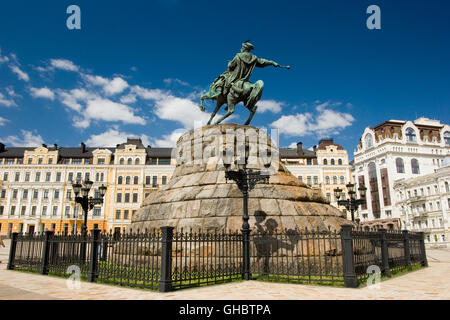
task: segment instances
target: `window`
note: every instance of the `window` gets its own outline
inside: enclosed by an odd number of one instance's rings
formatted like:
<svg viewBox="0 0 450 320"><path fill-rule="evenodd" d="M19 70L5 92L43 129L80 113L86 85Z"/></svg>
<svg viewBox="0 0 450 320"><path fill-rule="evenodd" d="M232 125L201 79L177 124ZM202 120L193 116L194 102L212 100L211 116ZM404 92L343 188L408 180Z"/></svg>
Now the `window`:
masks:
<svg viewBox="0 0 450 320"><path fill-rule="evenodd" d="M76 181L81 181L82 175L81 171L80 173L79 171L76 176Z"/></svg>
<svg viewBox="0 0 450 320"><path fill-rule="evenodd" d="M48 199L49 191L50 190L46 189L44 191L43 197L44 199Z"/></svg>
<svg viewBox="0 0 450 320"><path fill-rule="evenodd" d="M72 159L72 164L82 164L82 159Z"/></svg>
<svg viewBox="0 0 450 320"><path fill-rule="evenodd" d="M52 164L53 162L53 158L49 158L48 160L48 164Z"/></svg>
<svg viewBox="0 0 450 320"><path fill-rule="evenodd" d="M90 173L88 172L85 173L85 179L84 177L85 181L91 180L90 179Z"/></svg>
<svg viewBox="0 0 450 320"><path fill-rule="evenodd" d="M125 203L129 203L130 201L130 193L125 193L124 200Z"/></svg>
<svg viewBox="0 0 450 320"><path fill-rule="evenodd" d="M133 193L133 198L132 199L133 203L137 203L138 201L138 194L137 193Z"/></svg>
<svg viewBox="0 0 450 320"><path fill-rule="evenodd" d="M33 199L37 199L38 197L39 192L36 188L33 192Z"/></svg>
<svg viewBox="0 0 450 320"><path fill-rule="evenodd" d="M3 181L8 181L8 172L5 172L3 176Z"/></svg>
<svg viewBox="0 0 450 320"><path fill-rule="evenodd" d="M406 131L406 138L407 142L416 142L416 135L414 129L410 128L407 128Z"/></svg>
<svg viewBox="0 0 450 320"><path fill-rule="evenodd" d="M119 162L120 165L124 165L124 160L122 157Z"/></svg>
<svg viewBox="0 0 450 320"><path fill-rule="evenodd" d="M55 190L54 195L54 199L59 199L59 190Z"/></svg>
<svg viewBox="0 0 450 320"><path fill-rule="evenodd" d="M138 176L134 176L134 181L133 182L135 185L138 184L139 178Z"/></svg>
<svg viewBox="0 0 450 320"><path fill-rule="evenodd" d="M35 178L35 182L39 182L40 181L41 173L40 172L36 172Z"/></svg>
<svg viewBox="0 0 450 320"><path fill-rule="evenodd" d="M397 173L405 173L404 166L404 162L402 158L396 158L396 163Z"/></svg>
<svg viewBox="0 0 450 320"><path fill-rule="evenodd" d="M123 184L123 178L124 177L120 176L118 178L118 184Z"/></svg>
<svg viewBox="0 0 450 320"><path fill-rule="evenodd" d="M170 165L170 158L168 159L159 159L159 165Z"/></svg>
<svg viewBox="0 0 450 320"><path fill-rule="evenodd" d="M16 172L15 175L15 180L17 183L20 179L20 172Z"/></svg>
<svg viewBox="0 0 450 320"><path fill-rule="evenodd" d="M51 177L51 172L46 172L46 176L45 181L48 182L50 181Z"/></svg>
<svg viewBox="0 0 450 320"><path fill-rule="evenodd" d="M68 175L68 182L72 182L73 180L73 172L69 172Z"/></svg>
<svg viewBox="0 0 450 320"><path fill-rule="evenodd" d="M413 174L420 174L419 163L417 159L412 159L411 162L411 169Z"/></svg>
<svg viewBox="0 0 450 320"><path fill-rule="evenodd" d="M345 184L345 177L344 176L340 176L340 184L343 185Z"/></svg>
<svg viewBox="0 0 450 320"><path fill-rule="evenodd" d="M92 159L91 158L87 158L85 159L84 160L84 164L91 164L92 163Z"/></svg>
<svg viewBox="0 0 450 320"><path fill-rule="evenodd" d="M445 192L449 192L449 184L446 180L445 185Z"/></svg>
<svg viewBox="0 0 450 320"><path fill-rule="evenodd" d="M70 164L70 158L66 158L68 159L64 159L64 164Z"/></svg>
<svg viewBox="0 0 450 320"><path fill-rule="evenodd" d="M319 182L318 181L318 176L314 176L313 178L315 186L316 184L317 186Z"/></svg>
<svg viewBox="0 0 450 320"><path fill-rule="evenodd" d="M335 158L331 159L331 165L335 165L335 159L333 159Z"/></svg>
<svg viewBox="0 0 450 320"><path fill-rule="evenodd" d="M56 182L60 182L61 180L61 172L57 172L56 175Z"/></svg>
<svg viewBox="0 0 450 320"><path fill-rule="evenodd" d="M99 181L104 181L104 173L102 173L100 174L100 178L101 180Z"/></svg>
<svg viewBox="0 0 450 320"><path fill-rule="evenodd" d="M150 184L151 178L150 176L146 176L145 179L145 184L148 185Z"/></svg>
<svg viewBox="0 0 450 320"><path fill-rule="evenodd" d="M68 189L70 190L67 190L66 195L66 197L69 201L72 197L71 196L71 191L73 190Z"/></svg>
<svg viewBox="0 0 450 320"><path fill-rule="evenodd" d="M157 185L157 176L153 176L152 179L152 183L153 187L156 187Z"/></svg>
<svg viewBox="0 0 450 320"><path fill-rule="evenodd" d="M128 158L127 163L127 165L132 165L132 158Z"/></svg>
<svg viewBox="0 0 450 320"><path fill-rule="evenodd" d="M37 207L36 206L32 206L31 215L31 216L35 216L36 214Z"/></svg>
<svg viewBox="0 0 450 320"><path fill-rule="evenodd" d="M342 165L343 164L342 159L338 159L338 165Z"/></svg>
<svg viewBox="0 0 450 320"><path fill-rule="evenodd" d="M73 215L74 219L76 217L78 217L79 211L79 206L75 206L74 209Z"/></svg>
<svg viewBox="0 0 450 320"><path fill-rule="evenodd" d="M70 206L66 206L65 209L65 215L66 217L70 217Z"/></svg>
<svg viewBox="0 0 450 320"><path fill-rule="evenodd" d="M307 176L307 183L308 185L312 185L312 183L311 176Z"/></svg>
<svg viewBox="0 0 450 320"><path fill-rule="evenodd" d="M27 163L30 164L32 164L32 158L28 158L28 159Z"/></svg>
<svg viewBox="0 0 450 320"><path fill-rule="evenodd" d="M373 139L371 134L370 133L365 136L365 147L368 148L372 148L373 146Z"/></svg>
<svg viewBox="0 0 450 320"><path fill-rule="evenodd" d="M99 199L100 197L100 193L98 189L96 190L95 190L94 194L94 198L95 198Z"/></svg>
<svg viewBox="0 0 450 320"><path fill-rule="evenodd" d="M16 189L13 190L12 199L17 199L18 190Z"/></svg>
<svg viewBox="0 0 450 320"><path fill-rule="evenodd" d="M55 206L54 205L52 215L55 216L57 216L58 208L59 207Z"/></svg>
<svg viewBox="0 0 450 320"><path fill-rule="evenodd" d="M157 158L152 158L151 161L152 166L153 165L157 165Z"/></svg>
<svg viewBox="0 0 450 320"><path fill-rule="evenodd" d="M25 175L25 182L29 182L30 180L30 172L26 172Z"/></svg>
<svg viewBox="0 0 450 320"><path fill-rule="evenodd" d="M335 184L335 186L338 182L337 176L333 176L333 184Z"/></svg>
<svg viewBox="0 0 450 320"><path fill-rule="evenodd" d="M124 220L128 220L129 216L129 210L124 210Z"/></svg>
<svg viewBox="0 0 450 320"><path fill-rule="evenodd" d="M162 176L162 185L166 185L167 181L167 176Z"/></svg>
<svg viewBox="0 0 450 320"><path fill-rule="evenodd" d="M101 214L101 209L99 208L94 208L93 212L93 216L100 216Z"/></svg>
<svg viewBox="0 0 450 320"><path fill-rule="evenodd" d="M311 158L307 158L307 165L312 165L312 159Z"/></svg>
<svg viewBox="0 0 450 320"><path fill-rule="evenodd" d="M25 199L29 198L28 197L28 189L24 189L23 192L22 198Z"/></svg>
<svg viewBox="0 0 450 320"><path fill-rule="evenodd" d="M324 159L323 162L324 165L328 165L328 163L327 159Z"/></svg>
<svg viewBox="0 0 450 320"><path fill-rule="evenodd" d="M116 219L119 220L120 220L121 216L121 210L116 210Z"/></svg>
<svg viewBox="0 0 450 320"><path fill-rule="evenodd" d="M144 196L144 198L146 198L151 194L149 193L145 193Z"/></svg>
<svg viewBox="0 0 450 320"><path fill-rule="evenodd" d="M135 165L139 165L140 163L140 159L138 158L136 158L135 163Z"/></svg>
<svg viewBox="0 0 450 320"><path fill-rule="evenodd" d="M116 199L116 203L117 201L118 203L122 202L122 194L121 193L117 193Z"/></svg>
<svg viewBox="0 0 450 320"><path fill-rule="evenodd" d="M42 164L43 162L43 158L39 158L38 160L38 164Z"/></svg>
<svg viewBox="0 0 450 320"><path fill-rule="evenodd" d="M125 182L126 180L126 184L129 185L131 182L131 177L129 176L127 176Z"/></svg>
<svg viewBox="0 0 450 320"><path fill-rule="evenodd" d="M377 178L376 165L373 161L368 165L369 177L369 182L371 195L372 203L372 211L375 218L378 219L380 218L380 204L378 186Z"/></svg>
<svg viewBox="0 0 450 320"><path fill-rule="evenodd" d="M331 202L331 195L332 194L328 193L326 195L328 202Z"/></svg>
<svg viewBox="0 0 450 320"><path fill-rule="evenodd" d="M43 206L42 209L41 215L44 216L46 216L47 208L47 206Z"/></svg>
<svg viewBox="0 0 450 320"><path fill-rule="evenodd" d="M446 146L450 146L450 132L448 131L447 130L444 134L444 141Z"/></svg>
<svg viewBox="0 0 450 320"><path fill-rule="evenodd" d="M11 206L10 215L14 216L15 215L16 207L17 206Z"/></svg>
<svg viewBox="0 0 450 320"><path fill-rule="evenodd" d="M1 191L0 198L4 199L5 197L6 199L6 190L4 189L2 190Z"/></svg>
<svg viewBox="0 0 450 320"><path fill-rule="evenodd" d="M21 211L21 216L25 215L26 211L26 206L22 206Z"/></svg>
<svg viewBox="0 0 450 320"><path fill-rule="evenodd" d="M330 178L331 177L327 176L325 178L325 182L328 186L330 183Z"/></svg>
<svg viewBox="0 0 450 320"><path fill-rule="evenodd" d="M4 211L4 206L0 206L0 215L3 215Z"/></svg>

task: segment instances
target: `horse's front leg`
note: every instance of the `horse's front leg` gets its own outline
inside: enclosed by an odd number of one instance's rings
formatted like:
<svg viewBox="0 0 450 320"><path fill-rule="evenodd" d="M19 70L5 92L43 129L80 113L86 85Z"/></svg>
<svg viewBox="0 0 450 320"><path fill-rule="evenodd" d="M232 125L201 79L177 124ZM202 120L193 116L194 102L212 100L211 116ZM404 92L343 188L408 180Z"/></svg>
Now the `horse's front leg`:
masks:
<svg viewBox="0 0 450 320"><path fill-rule="evenodd" d="M257 108L256 104L254 107L250 109L250 115L248 119L245 123L244 125L249 125L253 117L256 112Z"/></svg>
<svg viewBox="0 0 450 320"><path fill-rule="evenodd" d="M219 124L234 113L234 111L235 105L233 104L228 104L228 110L226 114L218 120L215 124Z"/></svg>
<svg viewBox="0 0 450 320"><path fill-rule="evenodd" d="M219 110L220 108L224 103L224 101L219 100L218 99L216 103L216 107L215 109L211 115L211 116L207 124L208 125L210 125L213 119Z"/></svg>

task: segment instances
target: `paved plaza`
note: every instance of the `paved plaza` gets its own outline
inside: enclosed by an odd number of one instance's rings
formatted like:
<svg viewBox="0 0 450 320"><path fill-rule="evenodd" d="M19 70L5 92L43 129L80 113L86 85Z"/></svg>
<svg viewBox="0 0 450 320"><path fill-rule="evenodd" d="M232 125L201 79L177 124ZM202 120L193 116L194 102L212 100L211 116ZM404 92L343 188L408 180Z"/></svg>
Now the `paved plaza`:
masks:
<svg viewBox="0 0 450 320"><path fill-rule="evenodd" d="M66 279L6 270L9 240L5 240L6 248L0 247L0 300L31 299L97 300L158 300L162 299L205 300L347 300L355 299L360 300L390 299L450 299L450 249L432 250L427 250L429 267L382 282L380 289L361 288L357 289L307 285L272 283L256 281L244 281L198 288L188 289L167 293L160 293L147 290L126 288L122 287L81 282L81 289L68 289Z"/></svg>

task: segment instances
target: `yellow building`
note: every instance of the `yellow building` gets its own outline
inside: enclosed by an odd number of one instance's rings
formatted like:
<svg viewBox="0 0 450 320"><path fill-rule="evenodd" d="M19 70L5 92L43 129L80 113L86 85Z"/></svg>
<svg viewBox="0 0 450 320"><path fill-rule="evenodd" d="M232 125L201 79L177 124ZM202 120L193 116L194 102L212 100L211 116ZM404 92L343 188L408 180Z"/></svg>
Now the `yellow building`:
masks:
<svg viewBox="0 0 450 320"><path fill-rule="evenodd" d="M146 196L169 181L175 166L175 157L172 157L172 148L157 148L145 147L140 139L127 139L126 143L120 144L113 148L106 147L89 148L83 143L78 147L65 148L56 145L49 147L45 145L36 148L8 147L0 143L0 235L6 235L12 232L40 232L45 230L72 233L76 224L79 233L83 219L82 209L79 204L75 204L72 185L77 179L94 181L90 196L94 196L99 186L105 185L107 189L103 205L96 207L88 213L88 230L98 227L103 230L114 231L125 228L131 221L131 217L141 205Z"/></svg>

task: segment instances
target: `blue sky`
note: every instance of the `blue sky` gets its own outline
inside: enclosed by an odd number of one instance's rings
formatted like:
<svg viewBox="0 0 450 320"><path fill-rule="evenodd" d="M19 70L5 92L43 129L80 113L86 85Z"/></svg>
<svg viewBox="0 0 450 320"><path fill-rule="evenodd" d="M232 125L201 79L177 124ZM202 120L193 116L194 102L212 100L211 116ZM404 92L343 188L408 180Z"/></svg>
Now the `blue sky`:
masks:
<svg viewBox="0 0 450 320"><path fill-rule="evenodd" d="M373 126L390 119L411 120L423 116L449 123L450 91L450 2L442 0L416 1L363 1L225 1L182 0L124 1L102 0L42 1L3 0L0 5L0 140L8 145L37 145L41 143L75 146L84 140L89 146L112 145L121 142L128 136L138 136L153 146L171 146L179 134L193 127L195 118L207 120L208 114L200 112L196 106L200 95L221 72L239 50L242 42L248 39L255 45L254 54L293 67L289 70L270 67L255 70L250 81L264 80L265 88L259 113L254 117L252 125L266 128L279 127L281 147L303 140L304 147L310 147L323 137L332 137L352 154L365 127ZM81 8L81 30L68 30L66 26L66 8L74 3ZM366 26L366 8L373 3L381 8L381 30L368 30ZM244 123L249 112L240 105L232 122ZM207 110L211 113L213 104L209 101Z"/></svg>

